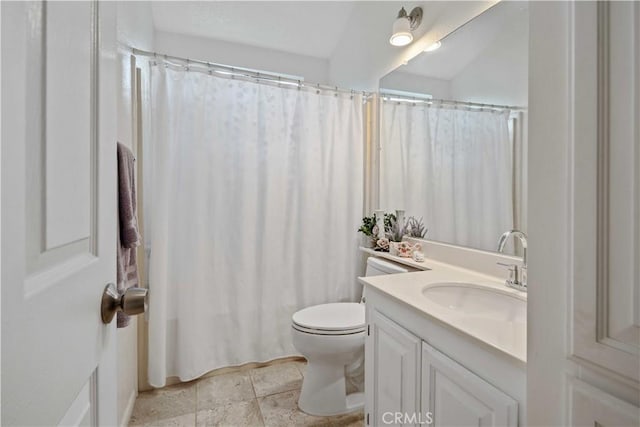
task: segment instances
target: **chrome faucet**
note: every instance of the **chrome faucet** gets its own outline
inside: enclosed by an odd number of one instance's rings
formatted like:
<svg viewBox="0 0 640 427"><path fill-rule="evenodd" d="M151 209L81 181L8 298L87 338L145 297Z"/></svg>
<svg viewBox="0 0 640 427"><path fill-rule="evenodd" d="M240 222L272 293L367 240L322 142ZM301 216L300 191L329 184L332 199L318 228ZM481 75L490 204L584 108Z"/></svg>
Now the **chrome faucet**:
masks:
<svg viewBox="0 0 640 427"><path fill-rule="evenodd" d="M518 230L511 230L504 233L500 238L498 244L498 252L503 252L508 238L512 236L517 237L521 242L523 249L523 263L521 267L515 264L496 263L509 268L509 277L506 281L506 285L515 289L526 292L527 290L527 238L526 234Z"/></svg>

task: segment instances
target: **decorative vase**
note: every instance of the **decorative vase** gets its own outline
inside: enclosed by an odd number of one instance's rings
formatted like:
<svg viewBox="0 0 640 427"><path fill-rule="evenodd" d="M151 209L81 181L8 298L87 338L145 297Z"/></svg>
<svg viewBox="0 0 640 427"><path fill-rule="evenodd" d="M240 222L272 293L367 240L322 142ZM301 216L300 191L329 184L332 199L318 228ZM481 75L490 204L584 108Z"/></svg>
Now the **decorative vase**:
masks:
<svg viewBox="0 0 640 427"><path fill-rule="evenodd" d="M384 211L382 210L377 210L373 213L375 213L376 221L377 229L378 227L377 239L381 239L385 237L384 215Z"/></svg>
<svg viewBox="0 0 640 427"><path fill-rule="evenodd" d="M398 225L398 230L402 230L404 231L405 222L404 221L405 211L403 210L396 210L396 222Z"/></svg>

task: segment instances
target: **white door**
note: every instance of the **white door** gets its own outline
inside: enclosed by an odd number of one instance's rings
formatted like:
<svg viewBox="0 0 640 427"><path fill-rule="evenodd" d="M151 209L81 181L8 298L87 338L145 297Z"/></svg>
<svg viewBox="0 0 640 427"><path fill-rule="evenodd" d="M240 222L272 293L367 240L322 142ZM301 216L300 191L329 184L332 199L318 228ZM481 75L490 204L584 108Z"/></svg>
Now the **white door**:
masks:
<svg viewBox="0 0 640 427"><path fill-rule="evenodd" d="M441 427L478 426L518 426L518 403L500 390L427 344L423 342L422 361L422 377L421 410L423 414L428 414L433 426Z"/></svg>
<svg viewBox="0 0 640 427"><path fill-rule="evenodd" d="M570 258L573 269L571 276L571 303L567 305L572 311L568 349L575 374L568 375L568 418L573 425L640 425L640 2L615 2L580 3L573 8L575 41L572 49L581 66L574 74L575 105L572 105L576 139L570 151L573 179L571 192L573 208Z"/></svg>
<svg viewBox="0 0 640 427"><path fill-rule="evenodd" d="M417 425L427 420L419 420L420 362L421 340L391 320L374 309L369 315L369 330L365 345L365 379L367 424L372 426L389 425Z"/></svg>
<svg viewBox="0 0 640 427"><path fill-rule="evenodd" d="M2 58L1 232L2 286L2 425L116 425L115 325L102 325L100 313L101 295L106 284L115 280L116 228L116 199L115 8L112 2L1 2Z"/></svg>
<svg viewBox="0 0 640 427"><path fill-rule="evenodd" d="M530 7L529 190L529 262L527 388L527 420L530 425L621 426L640 426L640 2L599 1L595 2L531 2Z"/></svg>

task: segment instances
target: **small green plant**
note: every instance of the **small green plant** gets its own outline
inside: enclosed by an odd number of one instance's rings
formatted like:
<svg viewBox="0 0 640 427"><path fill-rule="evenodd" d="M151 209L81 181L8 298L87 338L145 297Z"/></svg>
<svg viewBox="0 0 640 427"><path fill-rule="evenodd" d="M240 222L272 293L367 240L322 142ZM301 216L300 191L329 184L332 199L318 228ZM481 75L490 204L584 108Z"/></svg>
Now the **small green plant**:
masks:
<svg viewBox="0 0 640 427"><path fill-rule="evenodd" d="M374 229L376 225L376 220L375 213L373 216L369 217L364 217L362 220L362 224L358 230L358 232L360 232L367 236L372 237L374 236Z"/></svg>
<svg viewBox="0 0 640 427"><path fill-rule="evenodd" d="M423 222L423 218L417 219L412 216L408 218L405 226L406 232L410 237L417 238L425 238L428 231Z"/></svg>
<svg viewBox="0 0 640 427"><path fill-rule="evenodd" d="M387 233L391 232L393 225L396 221L396 217L395 214L391 213L385 213L384 216L384 220L385 232Z"/></svg>

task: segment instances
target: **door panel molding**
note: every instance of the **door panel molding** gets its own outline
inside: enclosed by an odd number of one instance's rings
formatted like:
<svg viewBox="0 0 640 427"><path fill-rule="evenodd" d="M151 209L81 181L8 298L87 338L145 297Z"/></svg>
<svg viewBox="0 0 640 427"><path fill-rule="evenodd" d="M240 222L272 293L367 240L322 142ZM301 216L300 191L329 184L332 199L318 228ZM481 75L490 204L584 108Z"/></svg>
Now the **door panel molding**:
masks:
<svg viewBox="0 0 640 427"><path fill-rule="evenodd" d="M31 162L27 169L26 196L26 268L28 277L25 281L24 293L28 298L54 284L49 279L57 276L61 280L88 266L97 256L98 223L97 212L98 189L97 184L98 162L98 66L99 48L97 3L93 2L84 3L89 8L90 22L79 21L78 25L87 25L89 29L88 55L89 59L88 69L89 103L84 117L78 117L78 121L88 120L88 132L86 136L88 159L80 158L74 163L88 165L85 176L74 177L82 186L87 185L86 190L89 227L85 232L74 232L65 240L58 234L52 241L50 228L60 226L51 222L51 201L47 199L63 192L73 193L81 190L77 188L53 188L47 178L48 160L56 146L47 134L48 109L58 104L50 98L47 83L47 67L52 60L47 51L47 37L48 19L52 8L60 5L43 2L31 2L28 7L29 19L31 23L27 37L26 49L29 66L26 71L29 83L26 88L26 110L29 114L26 132L26 157ZM64 100L60 100L59 105L67 105ZM76 106L73 112L84 108ZM58 146L67 142L57 141Z"/></svg>
<svg viewBox="0 0 640 427"><path fill-rule="evenodd" d="M568 400L570 404L568 425L575 426L633 426L637 424L638 416L638 408L598 389L579 379L571 378L568 384Z"/></svg>
<svg viewBox="0 0 640 427"><path fill-rule="evenodd" d="M624 154L638 144L638 123L632 119L640 113L638 106L638 50L639 6L634 3L612 5L608 2L588 2L574 5L572 43L573 91L571 100L572 122L571 190L572 202L571 221L573 225L570 258L572 265L571 289L573 302L569 334L571 338L570 358L579 364L599 366L611 372L613 378L638 386L639 380L640 329L636 321L639 312L637 273L638 244L633 244L640 222L637 215L621 215L637 204L638 164L632 153L626 168L619 163L626 160ZM636 32L626 52L613 39L630 30ZM636 180L631 189L624 189L616 183ZM623 326L624 333L612 333L612 323Z"/></svg>

